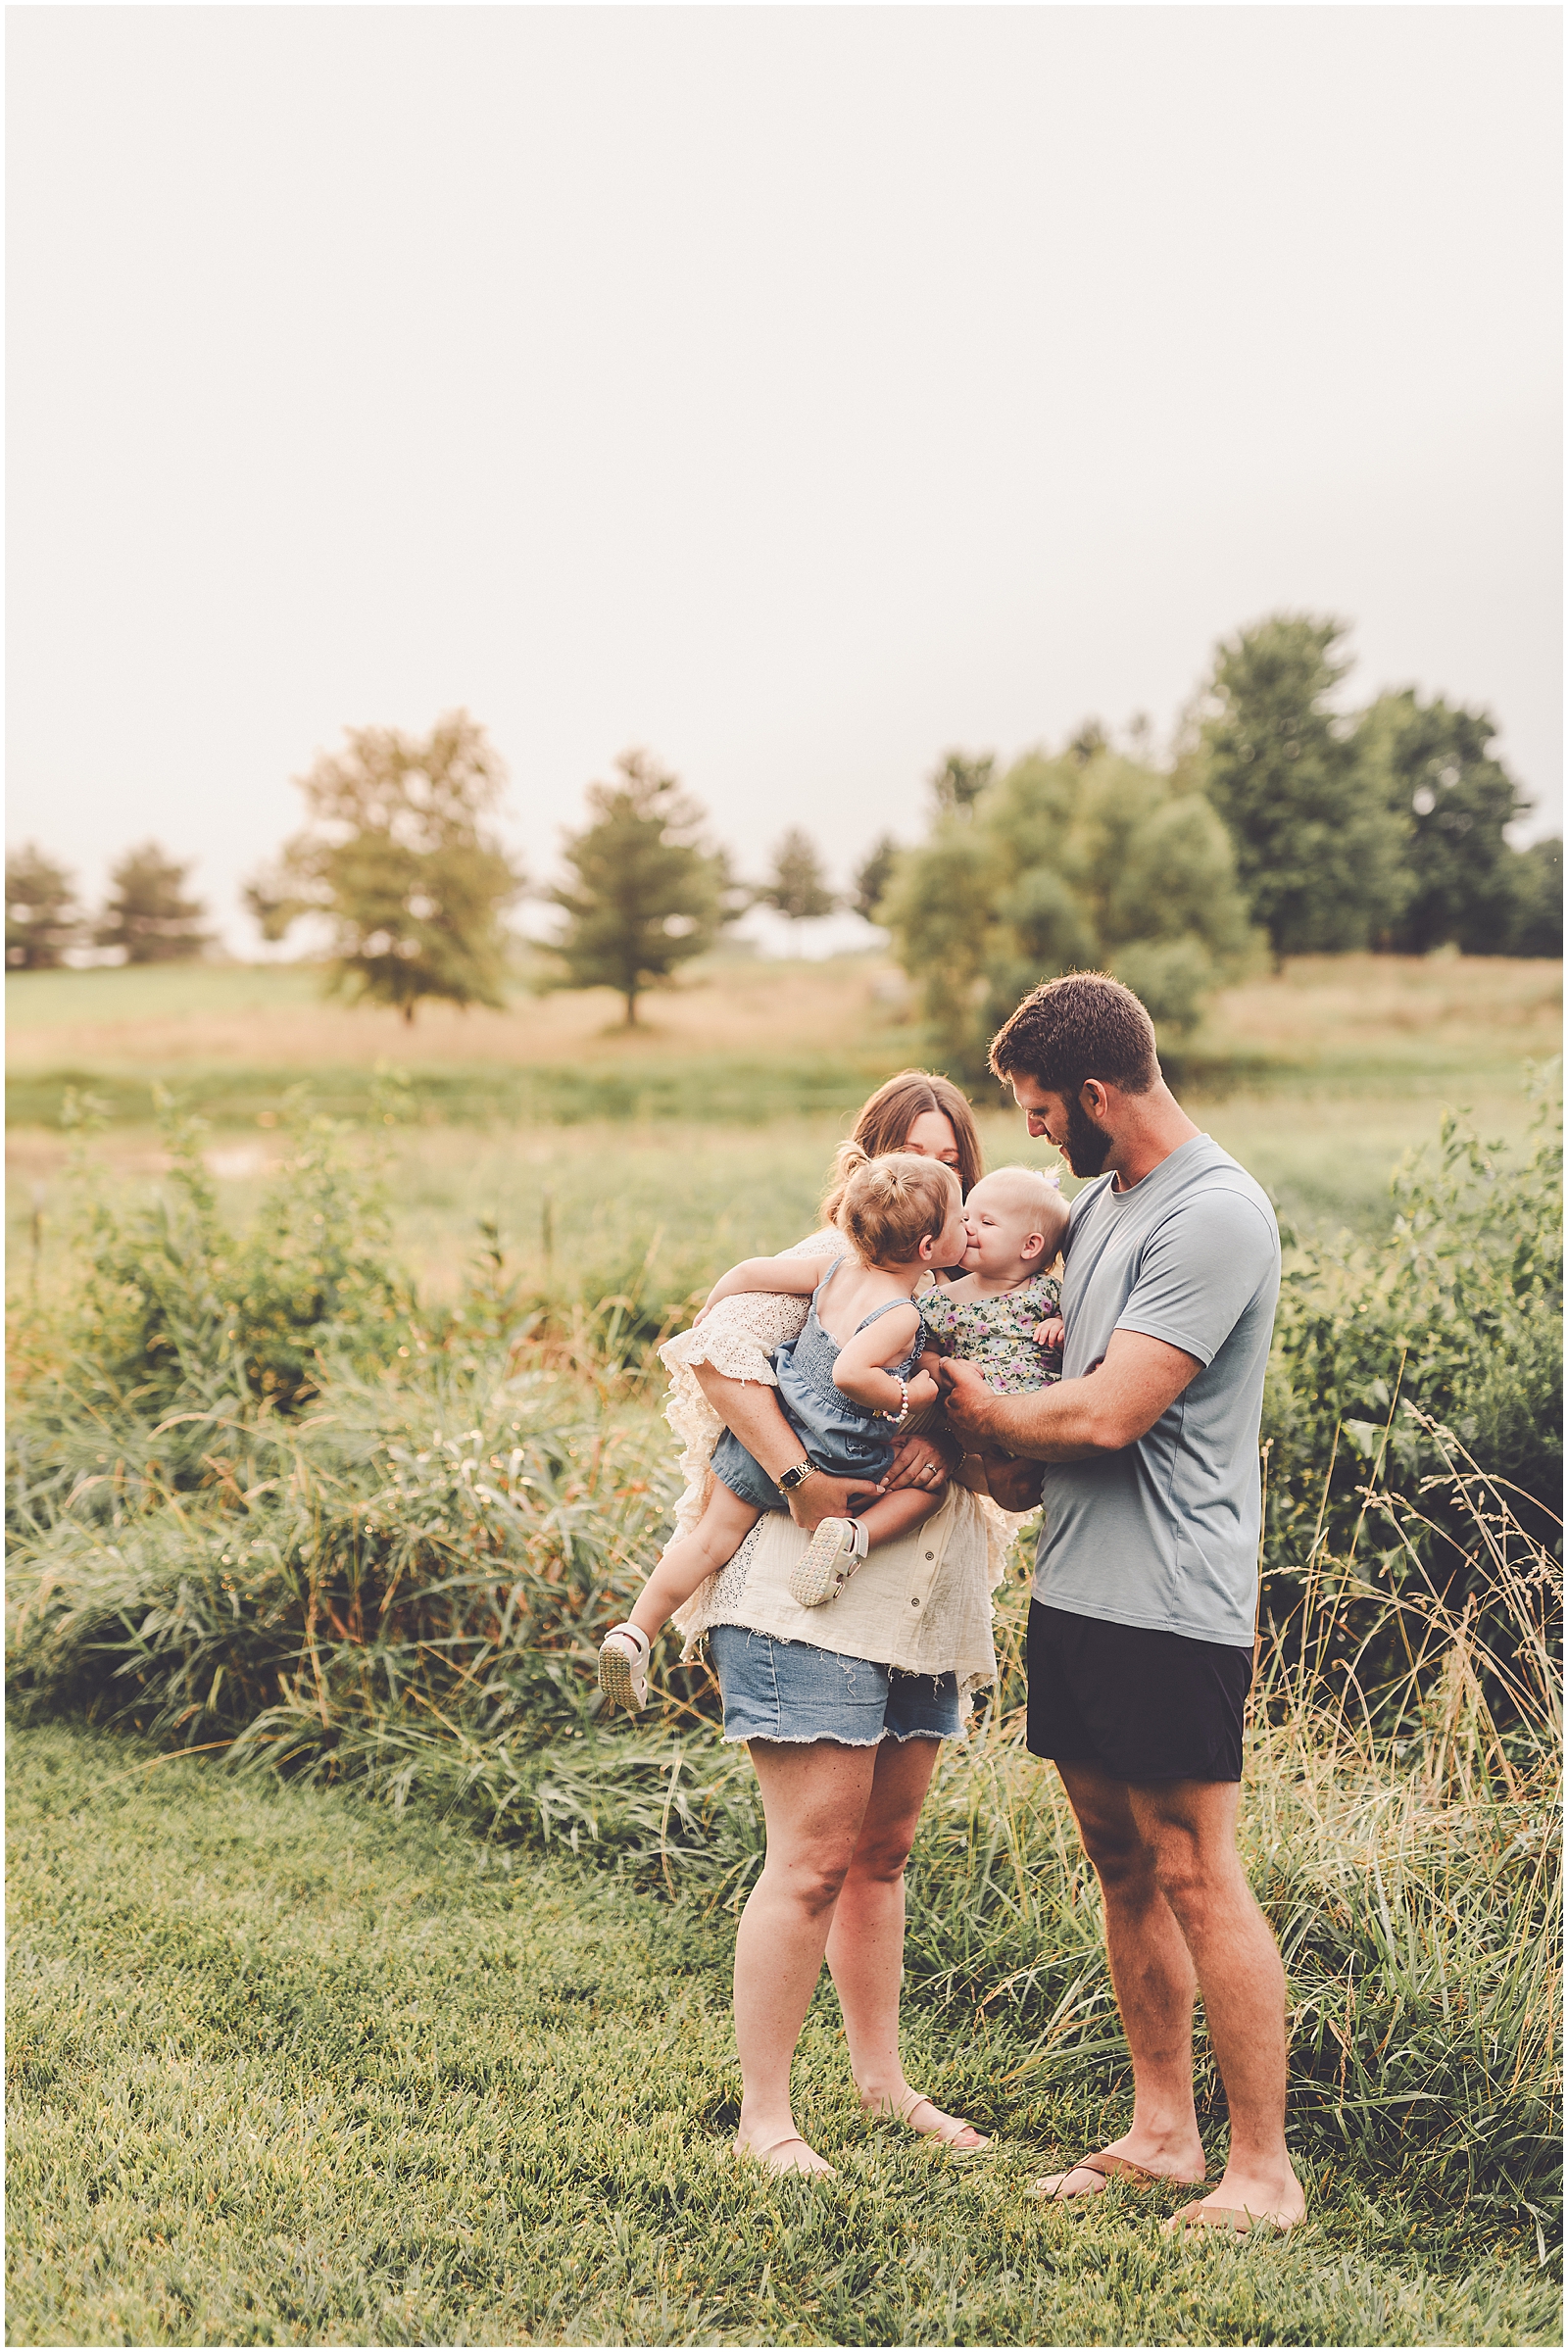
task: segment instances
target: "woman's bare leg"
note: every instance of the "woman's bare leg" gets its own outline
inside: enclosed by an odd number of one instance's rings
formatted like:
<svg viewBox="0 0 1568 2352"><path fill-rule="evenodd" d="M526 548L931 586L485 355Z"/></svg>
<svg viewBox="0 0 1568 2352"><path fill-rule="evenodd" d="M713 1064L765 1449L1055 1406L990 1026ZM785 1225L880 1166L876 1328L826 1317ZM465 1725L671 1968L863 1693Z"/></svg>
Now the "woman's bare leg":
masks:
<svg viewBox="0 0 1568 2352"><path fill-rule="evenodd" d="M839 1893L856 1853L881 1747L853 1747L830 1741L800 1743L752 1740L749 1750L761 1789L767 1833L765 1865L744 1910L737 1936L734 1980L736 2034L743 2080L743 2102L737 2145L784 2169L811 2172L831 2170L797 2134L790 2099L790 2064L821 1966Z"/></svg>
<svg viewBox="0 0 1568 2352"><path fill-rule="evenodd" d="M874 2113L900 2113L918 2130L947 2134L956 2122L925 2099L911 2109L913 2094L904 2073L900 2051L899 2015L906 1915L905 1869L941 1742L916 1737L903 1742L885 1738L876 1751L877 1763L858 1839L833 1916L825 1953L843 2012L854 2079L864 2105ZM968 2130L951 2142L961 2149L983 2146L982 2134Z"/></svg>

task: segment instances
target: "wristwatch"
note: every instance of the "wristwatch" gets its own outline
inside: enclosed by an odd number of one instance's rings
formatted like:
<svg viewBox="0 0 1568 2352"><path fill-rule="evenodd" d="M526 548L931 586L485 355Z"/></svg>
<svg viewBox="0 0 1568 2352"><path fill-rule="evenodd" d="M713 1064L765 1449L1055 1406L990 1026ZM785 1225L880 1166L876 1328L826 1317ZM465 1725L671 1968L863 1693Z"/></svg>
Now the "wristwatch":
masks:
<svg viewBox="0 0 1568 2352"><path fill-rule="evenodd" d="M816 1465L808 1457L778 1476L776 1483L781 1490L792 1491L816 1470Z"/></svg>

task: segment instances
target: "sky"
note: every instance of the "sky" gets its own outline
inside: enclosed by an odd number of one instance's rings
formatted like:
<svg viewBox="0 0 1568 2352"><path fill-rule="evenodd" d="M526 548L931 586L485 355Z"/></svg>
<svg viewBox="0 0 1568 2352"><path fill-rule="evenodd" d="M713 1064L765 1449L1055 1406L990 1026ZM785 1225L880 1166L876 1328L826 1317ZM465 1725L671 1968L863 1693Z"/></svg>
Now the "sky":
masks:
<svg viewBox="0 0 1568 2352"><path fill-rule="evenodd" d="M99 892L114 855L149 835L185 858L235 952L255 950L237 889L301 821L295 778L352 723L421 730L460 706L483 723L511 772L506 837L544 884L588 784L636 744L681 776L751 877L787 824L806 826L842 881L882 831L919 838L928 773L951 745L1010 755L1147 711L1164 741L1225 634L1277 610L1338 614L1353 624L1350 701L1405 684L1489 708L1542 833L1561 827L1560 15L1554 7L18 8L8 12L9 842L34 839Z"/></svg>

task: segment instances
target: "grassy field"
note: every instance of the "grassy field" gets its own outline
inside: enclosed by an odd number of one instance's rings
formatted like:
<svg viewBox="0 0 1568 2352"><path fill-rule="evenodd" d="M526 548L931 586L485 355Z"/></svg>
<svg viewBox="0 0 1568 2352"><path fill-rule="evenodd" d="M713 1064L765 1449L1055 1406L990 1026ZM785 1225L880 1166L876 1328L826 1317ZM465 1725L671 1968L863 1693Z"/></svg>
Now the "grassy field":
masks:
<svg viewBox="0 0 1568 2352"><path fill-rule="evenodd" d="M831 1989L818 1993L799 2059L803 2122L840 2168L831 2183L772 2181L726 2157L738 2091L726 2012L730 1922L692 1898L658 1903L566 1861L503 1855L460 1828L187 1760L152 1764L132 1743L59 1723L17 1735L9 1751L12 2343L1544 2344L1560 2341L1561 2297L1533 2238L1406 2201L1398 2146L1382 2180L1328 2161L1310 2171L1311 2223L1287 2241L1166 2243L1155 2225L1173 2199L1112 2190L1085 2211L1044 2212L1021 2193L1032 2173L1093 2141L1122 2090L1040 2089L1031 2005L948 2020L916 1999L908 2022L914 2078L1004 2135L996 2158L964 2168L857 2114Z"/></svg>
<svg viewBox="0 0 1568 2352"><path fill-rule="evenodd" d="M864 956L822 965L733 962L656 1002L648 1034L630 1047L604 993L522 998L505 1014L428 1009L412 1029L392 1015L322 1004L314 974L297 967L194 966L24 975L9 980L8 1227L14 1266L50 1246L65 1143L54 1124L67 1082L96 1090L117 1113L104 1150L130 1175L162 1164L146 1113L153 1079L174 1085L216 1122L210 1165L242 1211L284 1148L276 1125L288 1086L306 1080L324 1108L364 1109L378 1059L409 1072L416 1119L390 1140L400 1245L431 1297L450 1297L481 1217L493 1218L531 1279L617 1288L653 1255L662 1291L691 1287L732 1256L778 1246L807 1228L846 1114L879 1077L922 1051L904 1021L902 982L892 969ZM1525 1124L1524 1068L1560 1051L1561 966L1511 959L1306 958L1223 996L1194 1053L1186 1098L1203 1125L1268 1186L1286 1214L1304 1228L1375 1230L1388 1219L1388 1170L1403 1152L1434 1137L1445 1105L1468 1105L1486 1134L1517 1139ZM976 1089L990 1158L1050 1160L993 1096Z"/></svg>
<svg viewBox="0 0 1568 2352"><path fill-rule="evenodd" d="M1168 2201L1114 2189L1088 2211L1043 2212L1022 2195L1029 2176L1124 2127L1127 2086L1093 1891L1054 1783L1020 1752L1015 1719L945 1760L914 1856L906 1972L911 2073L1002 2137L983 2167L942 2161L856 2112L831 1988L820 1991L802 2046L802 2122L840 2165L826 2187L761 2179L725 2155L738 2092L726 1998L733 1906L756 1867L760 1832L751 1772L682 1703L633 1732L593 1721L592 1650L662 1523L668 1462L641 1354L651 1330L725 1261L805 1231L845 1116L876 1077L920 1054L895 975L863 958L834 967L721 965L655 1007L656 1030L630 1046L598 998L522 999L506 1014L395 1021L319 1006L311 973L208 967L13 980L8 1201L14 1328L12 1656L17 1729L10 1751L11 2340L20 2342L1547 2343L1561 2340L1554 2239L1556 1733L1546 1697L1498 1740L1476 1681L1483 1613L1443 1620L1441 1652L1391 1730L1322 1698L1347 1684L1330 1577L1312 1679L1280 1647L1250 1738L1246 1862L1285 1952L1295 2021L1291 2115L1311 2219L1292 2240L1171 2246L1156 2231ZM1526 1127L1525 1067L1557 1052L1561 966L1359 957L1300 963L1230 993L1183 1066L1183 1098L1306 1230L1388 1226L1390 1164L1461 1103L1499 1139ZM232 1402L226 1236L134 1206L170 1162L144 1108L150 1079L173 1080L213 1120L201 1144L225 1221L244 1220L289 1152L289 1086L344 1111L366 1106L377 1058L408 1071L411 1118L380 1130L398 1250L423 1294L292 1423ZM1476 1209L1442 1208L1451 1275L1399 1278L1444 1357L1461 1290L1494 1436L1546 1384L1529 1239L1556 1221L1555 1185L1483 1167ZM125 1248L96 1293L72 1249L60 1103L70 1072L107 1100L105 1207ZM314 1192L297 1165L279 1190L294 1218L256 1277L265 1305L361 1234L359 1178ZM343 1782L328 1788L154 1752L72 1717L87 1696L181 1746L240 1733ZM1325 1518L1315 1482L1337 1446L1334 1358L1301 1372L1310 1508L1336 1543L1367 1516L1348 1487ZM1347 1293L1378 1374L1396 1367L1372 1251ZM484 1219L506 1250L504 1281L444 1322ZM981 1111L990 1159L1053 1157L997 1106ZM129 1348L120 1403L92 1384L112 1329ZM1004 1691L1016 1700L1020 1568L1004 1607ZM1216 2159L1225 2118L1200 2034L1200 2113ZM1494 1582L1544 1608L1556 1561Z"/></svg>

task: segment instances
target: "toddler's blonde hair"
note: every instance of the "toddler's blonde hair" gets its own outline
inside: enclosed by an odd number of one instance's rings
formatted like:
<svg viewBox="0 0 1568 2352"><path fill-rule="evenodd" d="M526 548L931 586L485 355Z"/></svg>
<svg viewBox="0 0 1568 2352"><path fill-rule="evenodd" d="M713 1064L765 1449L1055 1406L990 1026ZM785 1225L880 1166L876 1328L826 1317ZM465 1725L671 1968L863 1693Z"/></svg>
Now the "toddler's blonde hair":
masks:
<svg viewBox="0 0 1568 2352"><path fill-rule="evenodd" d="M938 1236L962 1194L956 1173L942 1162L918 1154L896 1152L869 1157L858 1144L850 1143L839 1148L835 1223L866 1264L906 1263L917 1255L921 1240Z"/></svg>

